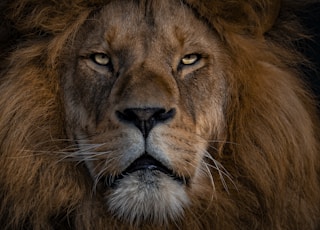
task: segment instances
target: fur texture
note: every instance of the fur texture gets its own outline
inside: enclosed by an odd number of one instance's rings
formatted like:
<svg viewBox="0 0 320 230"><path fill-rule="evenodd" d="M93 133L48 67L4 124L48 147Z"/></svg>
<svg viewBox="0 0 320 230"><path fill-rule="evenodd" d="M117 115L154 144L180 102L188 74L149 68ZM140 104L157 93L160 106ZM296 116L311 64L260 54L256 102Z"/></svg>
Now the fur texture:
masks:
<svg viewBox="0 0 320 230"><path fill-rule="evenodd" d="M128 76L137 76L133 70L127 76L128 81L117 81L112 87L105 85L112 98L99 105L103 115L91 114L90 106L96 106L97 99L82 97L100 91L90 87L102 83L94 80L87 82L92 71L76 73L77 68L84 69L81 64L76 64L74 56L80 52L78 48L88 46L85 38L98 28L93 19L104 18L104 23L109 24L103 12L113 12L117 6L116 1L17 0L0 3L3 20L1 38L3 51L1 63L0 92L0 224L5 229L221 229L320 229L320 184L319 123L312 98L303 82L303 77L296 68L306 61L294 49L294 43L304 36L292 10L302 6L291 1L208 1L174 1L173 6L180 5L187 13L198 20L199 34L204 33L204 41L210 41L208 47L214 48L215 62L209 68L214 77L206 74L204 69L182 69L183 80L162 79L155 85L146 76L168 76L159 61L162 56L144 55L151 57L138 72L144 81ZM182 119L172 124L157 126L151 134L148 142L137 132L129 127L123 128L121 135L112 136L123 124L102 125L112 121L111 109L121 106L157 103L154 96L161 94L166 108L179 101L175 116ZM128 162L143 141L154 157L165 165L169 165L185 179L190 175L191 182L184 187L165 175L145 174L138 176L134 174L124 178L115 192L100 192L99 173L119 174L125 168L120 162ZM117 155L107 161L100 155L89 156L89 152L109 153L108 147L115 147L115 139L128 141L119 143L133 154L114 161ZM128 5L138 3L140 11L145 6L169 14L167 1L128 1ZM187 149L183 159L189 157L188 151L192 153L188 162L193 162L190 167L183 164L181 158L158 154L157 146L170 151L176 146L175 153ZM91 158L103 159L111 165L104 171L94 172L102 166ZM147 194L141 198L149 201L136 206L138 188ZM154 177L160 181L151 194L147 182L155 183ZM122 39L133 47L142 40ZM87 67L98 69L90 61L85 60ZM135 87L154 94L139 94ZM156 40L154 49L166 47ZM130 188L135 188L133 198L125 196L131 193ZM189 28L182 32L180 38L193 29ZM122 15L114 14L114 19L128 14L124 11ZM99 68L100 75L109 75ZM133 15L132 22L141 16ZM120 90L129 90L127 96ZM78 81L69 80L76 75ZM189 79L190 73L197 82ZM160 191L166 191L162 197Z"/></svg>

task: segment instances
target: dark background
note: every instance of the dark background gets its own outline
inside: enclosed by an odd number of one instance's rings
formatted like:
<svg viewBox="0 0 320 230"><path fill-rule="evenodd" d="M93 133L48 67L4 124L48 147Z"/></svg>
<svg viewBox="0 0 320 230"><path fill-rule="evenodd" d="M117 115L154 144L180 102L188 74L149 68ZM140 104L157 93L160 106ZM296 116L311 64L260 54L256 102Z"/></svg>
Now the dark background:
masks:
<svg viewBox="0 0 320 230"><path fill-rule="evenodd" d="M306 74L308 84L315 94L317 98L317 103L320 113L320 1L303 10L304 13L299 14L302 20L302 22L312 36L311 40L302 41L301 47L299 43L299 46L301 50L313 64L313 66L307 67L302 68Z"/></svg>

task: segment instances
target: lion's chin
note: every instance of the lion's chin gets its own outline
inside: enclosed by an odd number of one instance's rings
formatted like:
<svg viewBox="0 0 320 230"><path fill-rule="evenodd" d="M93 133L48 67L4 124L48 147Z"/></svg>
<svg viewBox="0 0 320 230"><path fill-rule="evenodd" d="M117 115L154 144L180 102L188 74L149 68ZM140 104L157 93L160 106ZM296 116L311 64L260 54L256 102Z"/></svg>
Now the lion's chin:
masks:
<svg viewBox="0 0 320 230"><path fill-rule="evenodd" d="M144 169L128 174L119 179L113 187L106 192L105 197L108 208L117 218L129 222L134 225L138 225L145 222L155 224L163 224L168 223L171 219L176 221L183 215L184 209L189 205L189 199L186 192L186 186L182 183L167 175L157 170L152 170Z"/></svg>

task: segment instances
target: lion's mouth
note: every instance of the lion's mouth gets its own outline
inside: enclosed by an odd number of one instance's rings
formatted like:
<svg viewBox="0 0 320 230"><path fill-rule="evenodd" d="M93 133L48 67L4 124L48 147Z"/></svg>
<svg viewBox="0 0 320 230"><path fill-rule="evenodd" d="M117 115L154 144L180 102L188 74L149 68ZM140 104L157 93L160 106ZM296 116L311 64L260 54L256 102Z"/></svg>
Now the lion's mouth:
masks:
<svg viewBox="0 0 320 230"><path fill-rule="evenodd" d="M149 155L148 154L144 154L132 163L123 173L124 174L128 174L132 173L136 171L143 170L157 170L165 174L169 175L173 175L173 171L169 169Z"/></svg>
<svg viewBox="0 0 320 230"><path fill-rule="evenodd" d="M108 187L112 187L116 186L119 181L125 177L132 174L140 171L140 173L147 172L157 171L166 175L172 179L182 184L188 184L188 178L181 176L177 175L172 169L170 169L154 158L146 153L145 153L128 166L120 175L110 177L105 181L108 181Z"/></svg>

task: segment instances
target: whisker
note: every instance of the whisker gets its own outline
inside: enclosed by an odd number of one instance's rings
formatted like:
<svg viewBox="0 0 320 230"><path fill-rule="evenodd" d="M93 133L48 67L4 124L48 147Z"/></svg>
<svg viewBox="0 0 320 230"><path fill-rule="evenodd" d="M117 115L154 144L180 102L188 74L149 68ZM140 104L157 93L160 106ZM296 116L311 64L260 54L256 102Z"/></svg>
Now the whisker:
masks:
<svg viewBox="0 0 320 230"><path fill-rule="evenodd" d="M212 186L213 191L216 191L215 183L212 175L207 163L205 162L204 162L205 164L204 165L207 172L206 174L208 175ZM213 199L213 195L210 200L212 201Z"/></svg>
<svg viewBox="0 0 320 230"><path fill-rule="evenodd" d="M227 144L235 145L239 145L239 143L228 141L223 139L219 140L220 139L211 139L213 140L204 138L200 135L195 133L193 133L194 135L198 137L202 140L208 143L214 143L212 144L216 143Z"/></svg>
<svg viewBox="0 0 320 230"><path fill-rule="evenodd" d="M102 168L96 175L95 173L94 180L94 181L92 189L92 195L96 193L98 184L101 179L103 175L106 170L105 166L104 168L103 166ZM102 165L106 164L104 162L100 162L95 166L94 171L96 171L96 170L99 166L100 164L104 164Z"/></svg>
<svg viewBox="0 0 320 230"><path fill-rule="evenodd" d="M227 144L236 145L240 145L238 143L234 142L227 141L223 140L205 140L209 143L220 143Z"/></svg>
<svg viewBox="0 0 320 230"><path fill-rule="evenodd" d="M68 160L74 161L78 161L82 162L84 161L88 161L97 160L94 158L98 158L101 156L105 154L107 154L111 151L104 151L98 152L94 150L105 145L105 143L101 144L79 144L75 150L78 150L76 151L69 151L73 149L68 148L67 147L63 153L61 154L65 156L59 160L61 161Z"/></svg>
<svg viewBox="0 0 320 230"><path fill-rule="evenodd" d="M210 199L208 203L208 204L203 211L199 214L194 213L193 210L189 209L188 209L191 215L195 217L194 218L195 221L201 219L206 213L210 208L210 207L213 203L214 199L217 199L216 194L216 189L214 180L210 170L206 162L204 161L202 161L202 167L199 167L200 173L202 173L210 178L210 183L212 187L212 192L209 194L211 194Z"/></svg>
<svg viewBox="0 0 320 230"><path fill-rule="evenodd" d="M222 164L215 159L206 151L205 152L205 157L211 160L214 164L215 165L212 165L208 163L206 163L209 167L214 169L217 171L218 171L220 179L223 185L223 186L227 192L228 193L229 193L229 189L226 180L223 178L225 177L229 179L229 180L238 191L237 186L233 180L232 176L226 169Z"/></svg>

